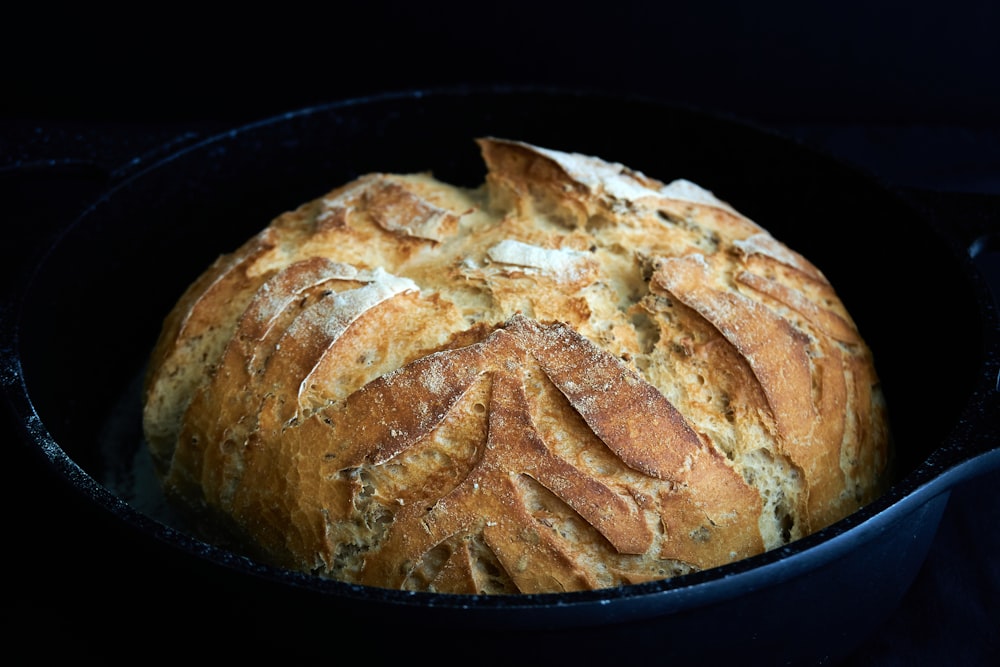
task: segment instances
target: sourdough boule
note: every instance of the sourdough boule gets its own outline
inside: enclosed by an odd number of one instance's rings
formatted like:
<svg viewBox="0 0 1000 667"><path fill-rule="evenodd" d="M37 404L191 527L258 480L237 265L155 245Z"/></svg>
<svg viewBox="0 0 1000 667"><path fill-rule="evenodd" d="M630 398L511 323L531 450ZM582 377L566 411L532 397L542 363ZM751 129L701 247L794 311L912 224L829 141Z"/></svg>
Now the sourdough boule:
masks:
<svg viewBox="0 0 1000 667"><path fill-rule="evenodd" d="M235 251L222 256L190 286L167 316L150 361L144 389L144 434L165 493L212 540L222 539L263 562L342 581L387 588L481 594L560 592L637 583L715 567L786 544L844 517L876 497L886 481L889 440L886 411L871 352L834 289L816 266L707 190L685 180L663 183L615 162L487 137L478 141L488 172L478 189L451 186L428 174L370 173L279 216Z"/></svg>

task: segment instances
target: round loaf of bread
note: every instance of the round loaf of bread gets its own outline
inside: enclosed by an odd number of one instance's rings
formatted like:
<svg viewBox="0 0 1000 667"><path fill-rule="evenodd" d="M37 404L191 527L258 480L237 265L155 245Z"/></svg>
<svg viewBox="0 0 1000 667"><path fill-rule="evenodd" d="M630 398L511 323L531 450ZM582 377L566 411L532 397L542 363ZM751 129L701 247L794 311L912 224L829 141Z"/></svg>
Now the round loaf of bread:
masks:
<svg viewBox="0 0 1000 667"><path fill-rule="evenodd" d="M167 318L152 356L144 390L144 433L166 496L196 520L197 529L266 563L334 579L385 588L471 594L562 592L652 581L725 564L786 544L844 517L875 497L885 484L889 444L886 411L870 351L831 285L817 267L708 191L684 179L666 184L617 163L495 138L479 139L488 177L478 189L456 187L424 174L370 173L280 216L236 251L221 257L186 291Z"/></svg>

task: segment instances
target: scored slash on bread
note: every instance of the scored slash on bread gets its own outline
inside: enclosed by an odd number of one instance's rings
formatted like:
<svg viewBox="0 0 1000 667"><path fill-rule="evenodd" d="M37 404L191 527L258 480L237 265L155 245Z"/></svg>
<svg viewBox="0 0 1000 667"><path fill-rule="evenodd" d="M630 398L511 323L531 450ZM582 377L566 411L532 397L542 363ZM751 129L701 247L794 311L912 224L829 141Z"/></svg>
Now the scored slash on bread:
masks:
<svg viewBox="0 0 1000 667"><path fill-rule="evenodd" d="M208 539L224 539L264 562L371 586L460 593L562 592L661 579L738 560L797 539L850 513L876 496L886 481L889 438L885 408L870 352L836 293L817 268L711 193L685 180L665 184L613 162L492 138L478 140L489 172L482 188L460 189L423 174L369 174L280 216L238 250L217 260L179 299L151 356L144 397L144 433L168 497L187 511Z"/></svg>

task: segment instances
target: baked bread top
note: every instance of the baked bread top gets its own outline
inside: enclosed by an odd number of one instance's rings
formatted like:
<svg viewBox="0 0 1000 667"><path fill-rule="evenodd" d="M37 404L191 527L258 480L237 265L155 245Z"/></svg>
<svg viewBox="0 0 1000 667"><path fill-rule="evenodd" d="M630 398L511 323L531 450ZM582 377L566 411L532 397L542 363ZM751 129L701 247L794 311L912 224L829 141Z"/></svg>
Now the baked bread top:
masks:
<svg viewBox="0 0 1000 667"><path fill-rule="evenodd" d="M424 174L370 173L280 216L234 252L221 257L190 286L167 317L150 361L144 396L144 430L164 490L210 540L225 540L266 563L371 586L458 593L536 593L599 588L665 578L738 560L802 537L851 513L877 495L885 483L889 442L886 411L870 351L834 290L818 268L713 194L686 180L666 184L619 164L492 137L478 140L488 173L477 189L458 188Z"/></svg>

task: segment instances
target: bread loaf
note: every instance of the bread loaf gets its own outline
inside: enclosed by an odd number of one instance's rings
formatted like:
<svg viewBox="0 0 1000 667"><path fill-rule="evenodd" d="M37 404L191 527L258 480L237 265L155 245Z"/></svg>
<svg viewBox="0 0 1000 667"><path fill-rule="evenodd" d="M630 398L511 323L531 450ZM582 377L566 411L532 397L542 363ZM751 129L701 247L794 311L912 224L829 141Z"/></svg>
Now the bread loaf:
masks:
<svg viewBox="0 0 1000 667"><path fill-rule="evenodd" d="M619 164L499 138L478 140L487 169L485 183L474 189L451 186L428 174L371 173L282 215L232 253L222 256L193 283L168 315L151 358L144 391L144 431L165 492L212 539L223 539L261 561L325 577L377 587L477 594L556 592L619 586L715 567L786 544L844 517L875 497L885 482L889 444L886 410L870 351L833 288L817 267L708 191L683 179L666 184Z"/></svg>

